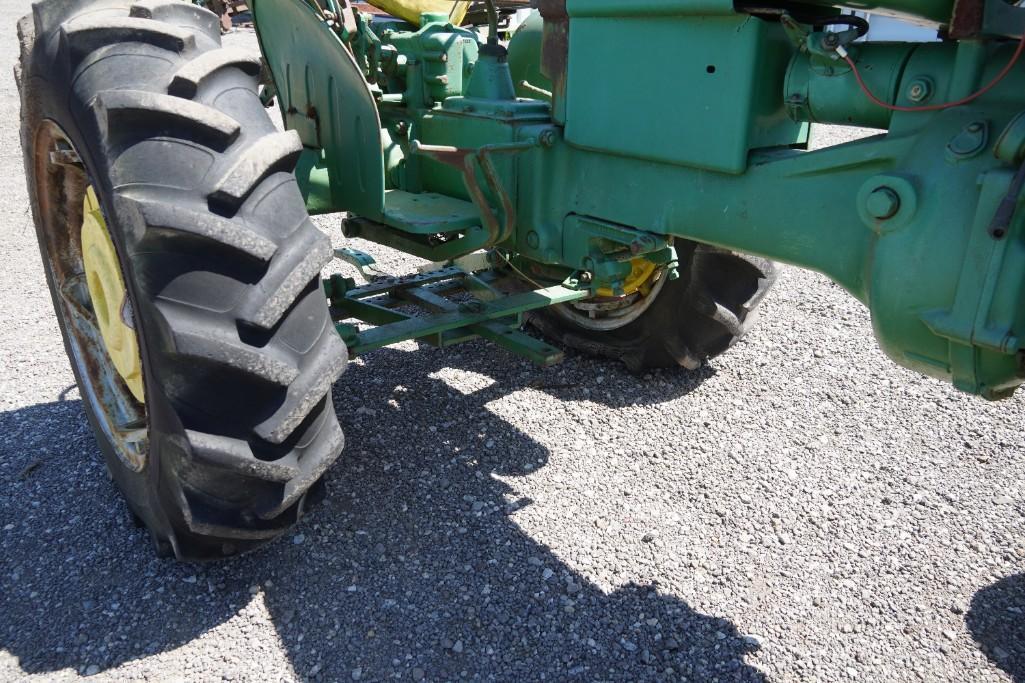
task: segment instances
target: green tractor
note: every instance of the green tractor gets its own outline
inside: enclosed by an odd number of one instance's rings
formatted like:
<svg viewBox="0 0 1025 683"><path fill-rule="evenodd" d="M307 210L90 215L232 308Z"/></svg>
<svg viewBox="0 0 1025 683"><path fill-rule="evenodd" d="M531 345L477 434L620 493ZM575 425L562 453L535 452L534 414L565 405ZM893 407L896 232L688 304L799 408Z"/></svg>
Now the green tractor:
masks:
<svg viewBox="0 0 1025 683"><path fill-rule="evenodd" d="M741 338L772 281L774 260L824 272L870 308L878 342L895 361L989 399L1008 398L1025 378L1025 212L1019 211L1025 179L1025 9L999 0L872 0L870 11L909 16L938 28L935 43L864 43L868 22L819 0L543 0L510 37L494 1L482 2L481 25L463 23L467 2L380 0L388 15L342 0L249 0L263 57L222 45L217 16L188 2L173 0L41 0L19 24L23 146L28 185L49 286L81 394L111 475L161 553L200 561L244 552L285 532L318 496L321 476L344 448L330 390L351 357L407 339L445 346L480 337L545 366L561 360L564 346L620 360L633 371L665 367L697 368ZM399 277L382 272L366 254L333 245L309 217L344 212L341 231L427 260L431 265ZM808 152L812 122L879 128L878 136ZM362 280L320 273L335 258L356 266ZM285 131L267 114L276 104Z"/></svg>

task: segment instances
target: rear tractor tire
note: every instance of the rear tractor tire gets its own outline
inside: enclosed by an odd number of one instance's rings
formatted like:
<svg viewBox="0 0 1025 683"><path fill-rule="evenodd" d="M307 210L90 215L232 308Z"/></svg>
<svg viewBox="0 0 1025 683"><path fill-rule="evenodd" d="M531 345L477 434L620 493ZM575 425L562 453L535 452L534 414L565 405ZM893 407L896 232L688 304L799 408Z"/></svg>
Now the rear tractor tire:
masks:
<svg viewBox="0 0 1025 683"><path fill-rule="evenodd" d="M651 369L681 366L693 370L726 350L742 338L756 318L755 310L776 279L775 265L766 259L734 253L705 245L677 240L676 248L680 264L678 280L668 280L663 271L653 271L648 282L619 301L612 297L556 306L533 313L527 321L552 340L585 353L621 360L631 372L640 373Z"/></svg>
<svg viewBox="0 0 1025 683"><path fill-rule="evenodd" d="M291 171L302 148L295 132L278 133L256 94L260 61L244 52L222 47L216 15L178 0L47 0L19 23L22 54L16 73L22 97L22 135L26 172L43 262L66 347L88 415L107 466L133 513L148 529L160 553L190 560L214 559L251 549L283 533L301 516L324 471L342 451L343 438L331 400L331 385L346 366L346 348L332 326L319 281L321 269L332 256L330 241L310 221Z"/></svg>

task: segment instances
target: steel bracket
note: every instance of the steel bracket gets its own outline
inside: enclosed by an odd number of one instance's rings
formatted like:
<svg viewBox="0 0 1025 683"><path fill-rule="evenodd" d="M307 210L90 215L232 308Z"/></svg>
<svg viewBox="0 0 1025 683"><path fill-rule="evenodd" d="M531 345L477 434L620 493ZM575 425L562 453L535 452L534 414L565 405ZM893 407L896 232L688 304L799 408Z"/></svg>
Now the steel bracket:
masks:
<svg viewBox="0 0 1025 683"><path fill-rule="evenodd" d="M417 339L438 347L444 347L477 338L484 338L541 366L559 363L565 355L561 350L527 334L520 329L524 313L557 304L578 300L589 296L588 289L577 289L565 284L506 295L497 285L499 277L493 270L474 275L456 266L400 277L389 276L379 269L370 256L354 250L340 250L339 257L354 265L369 283L358 287L353 279L336 273L323 282L337 330L354 356L406 340ZM364 330L346 320L352 320L376 326Z"/></svg>

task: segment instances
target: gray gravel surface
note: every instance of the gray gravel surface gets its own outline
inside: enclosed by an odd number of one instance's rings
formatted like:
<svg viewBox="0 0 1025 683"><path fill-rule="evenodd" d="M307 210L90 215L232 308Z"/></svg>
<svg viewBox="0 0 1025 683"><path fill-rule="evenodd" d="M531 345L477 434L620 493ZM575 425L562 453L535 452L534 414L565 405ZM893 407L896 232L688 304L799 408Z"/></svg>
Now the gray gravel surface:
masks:
<svg viewBox="0 0 1025 683"><path fill-rule="evenodd" d="M632 376L615 364L570 354L564 365L543 371L480 342L445 351L404 344L356 360L335 387L335 399L350 446L328 476L329 498L290 535L262 551L220 564L202 567L159 560L102 471L46 295L25 194L16 132L17 102L9 67L16 55L13 25L28 3L0 0L0 199L4 208L0 297L4 322L0 344L0 680L275 680L726 681L1025 681L1025 635L1023 399L991 405L892 365L872 343L869 318L860 305L820 276L787 268L749 339L703 370ZM383 255L385 267L409 271L411 260ZM236 34L231 42L254 45L252 34ZM320 222L337 236L337 216Z"/></svg>

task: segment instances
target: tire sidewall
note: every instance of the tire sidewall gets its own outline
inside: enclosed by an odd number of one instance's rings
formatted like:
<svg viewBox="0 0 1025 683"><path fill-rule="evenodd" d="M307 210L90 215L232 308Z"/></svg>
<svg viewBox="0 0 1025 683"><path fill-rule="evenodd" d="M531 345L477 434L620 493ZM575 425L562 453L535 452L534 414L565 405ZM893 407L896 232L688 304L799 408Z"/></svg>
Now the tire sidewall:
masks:
<svg viewBox="0 0 1025 683"><path fill-rule="evenodd" d="M100 130L90 105L75 100L67 68L63 82L47 79L34 72L34 64L60 60L53 52L57 41L46 36L36 41L33 58L23 71L22 93L23 107L23 147L25 151L25 167L43 268L67 355L73 360L75 353L61 302L39 206L34 154L36 139L43 125L50 121L63 132L80 156L89 182L95 189L120 265L128 296L132 303L143 370L149 448L142 470L136 471L127 467L108 438L93 403L83 389L89 381L75 361L70 364L82 397L83 407L110 475L124 495L131 509L151 530L159 547L163 538L174 544L173 524L164 510L177 510L177 505L158 505L158 499L177 494L162 490L161 481L173 479L161 477L162 455L167 448L184 449L184 433L181 423L157 380L159 370L153 362L153 337L159 337L159 316L141 291L136 273L125 255L130 252L126 240L139 232L137 226L125 225L130 217L117 212L110 202L112 191L106 170L99 161ZM52 54L39 55L40 49Z"/></svg>

